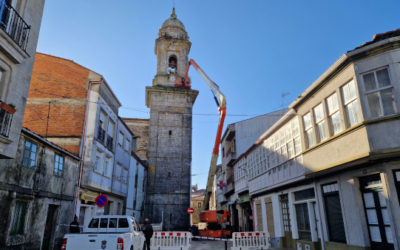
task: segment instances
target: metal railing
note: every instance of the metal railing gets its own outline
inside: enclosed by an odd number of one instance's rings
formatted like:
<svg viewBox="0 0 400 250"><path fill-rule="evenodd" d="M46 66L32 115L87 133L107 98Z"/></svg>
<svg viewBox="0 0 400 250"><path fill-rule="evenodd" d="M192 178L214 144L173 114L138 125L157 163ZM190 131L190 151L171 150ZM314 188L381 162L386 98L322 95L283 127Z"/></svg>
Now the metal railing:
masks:
<svg viewBox="0 0 400 250"><path fill-rule="evenodd" d="M11 1L4 0L0 0L0 28L6 32L10 37L19 47L25 51L26 49L29 35L30 27L13 7L8 3Z"/></svg>
<svg viewBox="0 0 400 250"><path fill-rule="evenodd" d="M13 114L12 114L8 112L4 109L0 108L0 135L5 136L3 137L8 137L11 125Z"/></svg>

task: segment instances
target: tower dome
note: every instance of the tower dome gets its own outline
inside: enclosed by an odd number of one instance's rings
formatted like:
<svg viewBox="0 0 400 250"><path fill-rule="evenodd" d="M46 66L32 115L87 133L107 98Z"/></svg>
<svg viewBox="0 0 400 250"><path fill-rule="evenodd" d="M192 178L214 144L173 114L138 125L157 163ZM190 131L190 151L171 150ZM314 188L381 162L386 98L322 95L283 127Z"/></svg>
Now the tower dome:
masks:
<svg viewBox="0 0 400 250"><path fill-rule="evenodd" d="M158 37L155 42L155 53L157 57L157 71L153 81L153 85L158 85L172 87L177 87L182 83L182 79L185 75L188 63L188 55L190 51L191 43L188 35L182 22L177 17L175 13L175 9L174 7L169 18L163 22L162 26L159 31Z"/></svg>
<svg viewBox="0 0 400 250"><path fill-rule="evenodd" d="M184 40L188 39L188 37L187 33L183 24L177 17L175 12L175 8L173 8L172 12L169 18L163 22L161 29L159 31L159 37L173 38L180 39L184 39Z"/></svg>

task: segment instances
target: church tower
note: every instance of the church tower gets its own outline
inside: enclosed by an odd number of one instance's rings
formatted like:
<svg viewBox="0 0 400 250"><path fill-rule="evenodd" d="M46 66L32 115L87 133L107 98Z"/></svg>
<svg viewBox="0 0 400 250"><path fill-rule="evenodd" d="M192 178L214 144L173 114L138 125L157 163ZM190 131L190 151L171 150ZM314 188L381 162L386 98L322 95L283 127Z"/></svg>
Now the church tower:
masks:
<svg viewBox="0 0 400 250"><path fill-rule="evenodd" d="M182 22L177 19L174 8L171 15L162 25L155 43L155 53L157 57L157 71L151 86L146 87L146 104L150 109L149 146L148 153L149 175L146 204L146 216L154 223L158 223L163 219L164 230L174 230L187 229L191 223L186 209L190 206L191 184L191 155L192 133L192 108L198 94L198 90L191 90L190 85L183 82L188 63L188 56L191 45L188 35Z"/></svg>

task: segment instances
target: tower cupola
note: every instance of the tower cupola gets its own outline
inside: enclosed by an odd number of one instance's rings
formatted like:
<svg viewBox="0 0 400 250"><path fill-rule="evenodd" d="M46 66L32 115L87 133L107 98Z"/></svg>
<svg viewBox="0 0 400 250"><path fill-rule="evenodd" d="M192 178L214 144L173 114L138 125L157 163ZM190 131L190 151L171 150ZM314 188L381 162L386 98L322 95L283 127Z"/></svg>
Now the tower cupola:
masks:
<svg viewBox="0 0 400 250"><path fill-rule="evenodd" d="M162 26L159 31L155 44L155 53L157 57L157 71L153 81L153 85L157 85L175 87L176 83L182 81L182 77L184 77L188 63L188 55L190 50L191 44L189 37L182 22L178 19L174 7L169 18L163 22Z"/></svg>

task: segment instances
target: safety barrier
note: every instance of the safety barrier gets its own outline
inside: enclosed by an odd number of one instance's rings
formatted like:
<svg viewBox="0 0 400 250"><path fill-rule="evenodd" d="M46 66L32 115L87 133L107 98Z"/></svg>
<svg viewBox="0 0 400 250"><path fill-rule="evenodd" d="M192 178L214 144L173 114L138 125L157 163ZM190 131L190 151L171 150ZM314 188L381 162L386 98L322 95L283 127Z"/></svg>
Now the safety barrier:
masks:
<svg viewBox="0 0 400 250"><path fill-rule="evenodd" d="M192 236L193 235L189 232L154 232L152 237L151 240L151 247L152 249L163 250L187 250L190 248L190 244Z"/></svg>
<svg viewBox="0 0 400 250"><path fill-rule="evenodd" d="M232 234L232 236L233 244L231 250L243 250L258 249L265 250L269 248L270 246L267 235L265 232L236 232Z"/></svg>
<svg viewBox="0 0 400 250"><path fill-rule="evenodd" d="M215 237L203 236L192 236L192 238L201 239L207 240L222 241L232 241L232 239L226 238Z"/></svg>

